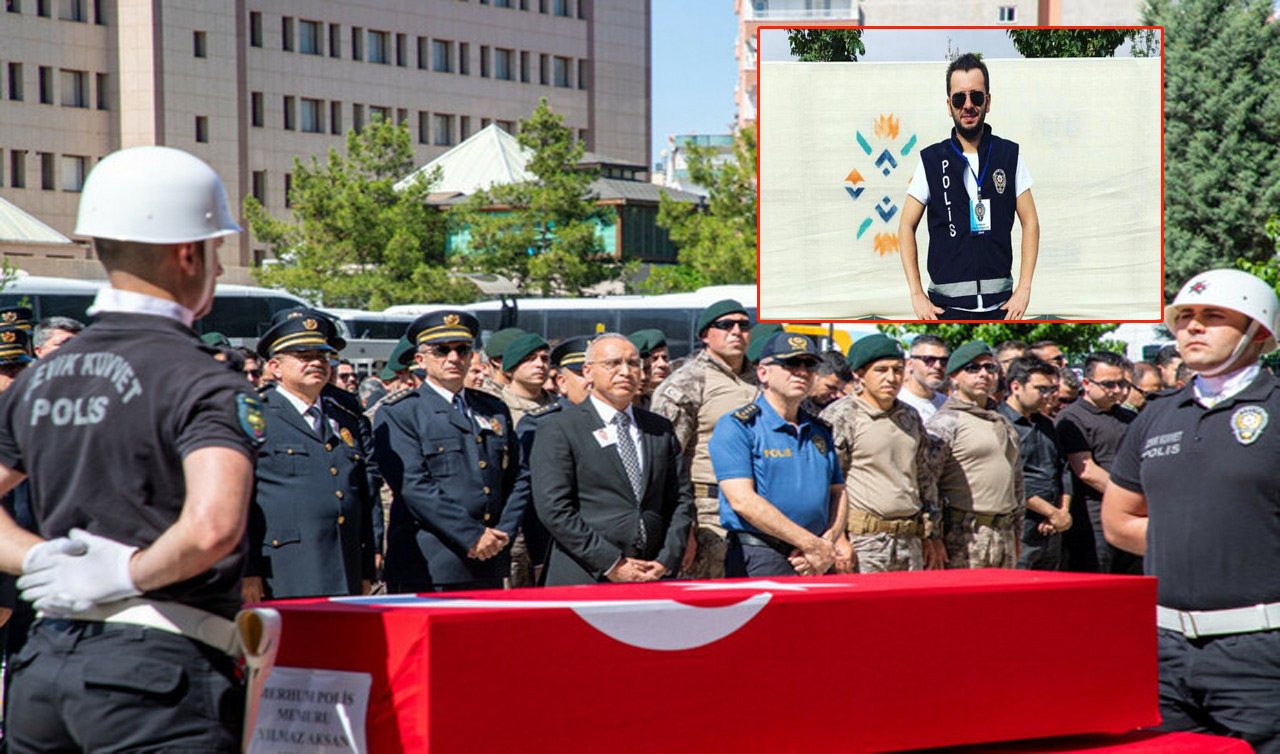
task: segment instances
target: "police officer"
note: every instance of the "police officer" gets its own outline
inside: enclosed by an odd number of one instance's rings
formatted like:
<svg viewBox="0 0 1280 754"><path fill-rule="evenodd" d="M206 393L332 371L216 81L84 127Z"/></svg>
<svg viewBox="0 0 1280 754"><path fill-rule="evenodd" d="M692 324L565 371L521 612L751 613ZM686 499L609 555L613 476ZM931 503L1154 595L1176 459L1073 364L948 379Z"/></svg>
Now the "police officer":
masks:
<svg viewBox="0 0 1280 754"><path fill-rule="evenodd" d="M0 307L0 326L7 327L15 327L30 333L33 328L33 312L29 307L21 306Z"/></svg>
<svg viewBox="0 0 1280 754"><path fill-rule="evenodd" d="M34 615L28 603L18 599L15 578L8 574L0 574L0 658L13 657L25 642L27 632ZM33 361L29 332L20 326L6 325L0 327L0 392L7 390L15 378ZM25 481L4 495L0 504L19 526L29 531L36 530L31 511L29 484Z"/></svg>
<svg viewBox="0 0 1280 754"><path fill-rule="evenodd" d="M731 298L712 304L698 316L697 331L706 348L673 372L653 395L650 409L671 421L689 469L697 511L697 521L681 574L693 578L715 578L724 576L725 531L720 522L719 490L706 446L719 418L754 399L759 392L754 371L745 354L750 343L751 323L744 306Z"/></svg>
<svg viewBox="0 0 1280 754"><path fill-rule="evenodd" d="M256 346L277 383L260 394L269 439L259 449L254 496L249 525L249 561L244 582L245 602L268 598L361 594L368 591L374 577L373 494L369 487L364 451L360 441L362 415L327 395L333 323L325 317L284 318L261 337Z"/></svg>
<svg viewBox="0 0 1280 754"><path fill-rule="evenodd" d="M1165 313L1164 323L1175 335L1181 357L1196 376L1185 387L1150 404L1130 426L1112 467L1103 502L1103 527L1109 543L1144 557L1144 573L1156 577L1161 729L1225 734L1245 739L1261 754L1280 752L1280 583L1275 577L1280 561L1280 475L1275 460L1280 452L1280 382L1260 366L1259 357L1276 349L1280 322L1280 302L1271 286L1243 271L1223 269L1200 273L1185 283Z"/></svg>
<svg viewBox="0 0 1280 754"><path fill-rule="evenodd" d="M418 389L386 401L375 419L375 445L379 466L393 494L385 566L388 589L393 592L489 588L501 588L509 567L509 544L525 511L520 506L507 504L518 470L519 455L507 407L491 394L463 387L479 322L465 311L441 310L422 315L409 326L407 338L416 345L416 363L426 370L426 382Z"/></svg>
<svg viewBox="0 0 1280 754"><path fill-rule="evenodd" d="M243 701L235 661L228 653L235 644L232 619L240 605L244 525L253 479L253 460L265 426L247 380L209 358L190 325L212 307L221 237L241 231L230 215L222 182L206 164L185 152L160 146L118 151L100 161L83 186L76 232L90 237L112 285L99 293L91 310L97 321L53 355L22 374L0 400L0 490L31 478L36 524L47 540L19 529L7 515L0 515L0 568L23 573L18 587L43 615L33 626L27 644L13 662L7 746L13 752L159 750L239 751Z"/></svg>
<svg viewBox="0 0 1280 754"><path fill-rule="evenodd" d="M845 533L845 518L841 503L845 484L828 425L799 409L814 379L819 354L808 336L777 333L763 346L757 376L763 391L755 401L719 419L709 443L710 458L719 484L720 517L728 534L725 576L815 575L825 573L840 559L847 573L852 555Z"/></svg>

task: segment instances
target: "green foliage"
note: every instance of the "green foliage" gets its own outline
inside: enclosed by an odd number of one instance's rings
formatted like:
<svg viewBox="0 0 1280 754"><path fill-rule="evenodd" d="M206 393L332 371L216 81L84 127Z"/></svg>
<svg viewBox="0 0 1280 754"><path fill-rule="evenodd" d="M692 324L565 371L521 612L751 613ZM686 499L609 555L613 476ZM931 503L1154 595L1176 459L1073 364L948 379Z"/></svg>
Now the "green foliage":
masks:
<svg viewBox="0 0 1280 754"><path fill-rule="evenodd" d="M599 172L578 167L586 148L563 123L563 117L551 111L544 97L529 118L521 121L518 138L520 145L533 152L527 168L536 178L525 182L495 186L472 195L467 201L451 210L451 221L469 230L467 262L481 270L506 275L523 287L537 290L544 295L558 294L581 295L584 289L617 277L623 265L607 256L595 229L607 212L596 205L590 186Z"/></svg>
<svg viewBox="0 0 1280 754"><path fill-rule="evenodd" d="M810 29L791 29L787 30L791 54L803 62L855 62L859 55L865 53L865 47L861 40L862 29L830 29L812 28Z"/></svg>
<svg viewBox="0 0 1280 754"><path fill-rule="evenodd" d="M993 347L1005 340L1019 340L1029 344L1043 340L1052 340L1067 354L1085 354L1097 350L1124 351L1124 345L1111 341L1103 341L1102 336L1115 330L1118 324L1049 324L1043 323L1009 324L998 321L976 325L948 323L896 325L878 325L881 331L900 338L907 333L929 333L942 338L953 349L966 342L974 340L983 340Z"/></svg>
<svg viewBox="0 0 1280 754"><path fill-rule="evenodd" d="M1165 26L1165 293L1171 297L1188 278L1205 269L1234 266L1237 260L1266 263L1277 251L1275 225L1268 236L1268 222L1280 201L1280 24L1266 22L1271 10L1271 0L1149 0L1143 23Z"/></svg>
<svg viewBox="0 0 1280 754"><path fill-rule="evenodd" d="M1007 33L1018 51L1026 58L1111 57L1117 48L1127 40L1134 39L1140 30L1132 29L1009 29Z"/></svg>
<svg viewBox="0 0 1280 754"><path fill-rule="evenodd" d="M669 231L671 240L678 248L678 266L656 270L640 287L645 293L659 293L692 289L708 285L755 283L757 273L756 233L757 197L755 178L757 149L754 126L749 126L740 130L735 136L731 160L715 160L716 150L690 145L687 162L691 182L706 187L709 193L703 207L661 196L657 223Z"/></svg>
<svg viewBox="0 0 1280 754"><path fill-rule="evenodd" d="M317 299L326 306L377 309L400 303L461 302L473 301L479 291L468 281L451 278L444 266L444 219L438 211L425 205L425 197L438 176L431 176L400 192L393 185L414 168L408 128L377 120L360 132L348 131L345 156L331 148L324 163L313 156L307 163L295 158L291 196L293 221L272 217L253 196L245 198L244 213L254 237L269 245L281 263L262 267L254 273L262 285L282 287L298 295Z"/></svg>

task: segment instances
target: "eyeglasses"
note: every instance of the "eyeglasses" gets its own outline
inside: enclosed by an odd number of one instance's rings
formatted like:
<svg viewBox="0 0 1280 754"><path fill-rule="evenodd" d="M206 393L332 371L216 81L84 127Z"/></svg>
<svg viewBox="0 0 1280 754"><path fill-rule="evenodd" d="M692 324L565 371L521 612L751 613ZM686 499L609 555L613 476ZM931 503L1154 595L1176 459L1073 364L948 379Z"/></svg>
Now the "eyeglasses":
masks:
<svg viewBox="0 0 1280 754"><path fill-rule="evenodd" d="M244 374L248 377L254 378L259 377L263 374L261 369L244 369Z"/></svg>
<svg viewBox="0 0 1280 754"><path fill-rule="evenodd" d="M964 106L966 99L966 94L975 107L981 107L985 104L986 94L984 91L972 91L968 92L957 92L951 95L951 101L953 108L959 109Z"/></svg>
<svg viewBox="0 0 1280 754"><path fill-rule="evenodd" d="M962 368L966 373L973 374L983 371L989 374L994 375L998 373L999 369L995 363L987 362L988 363L977 364L973 363L967 364Z"/></svg>
<svg viewBox="0 0 1280 754"><path fill-rule="evenodd" d="M910 358L920 361L928 367L932 367L943 363L949 358L945 356L919 356L913 355Z"/></svg>
<svg viewBox="0 0 1280 754"><path fill-rule="evenodd" d="M1038 391L1041 395L1052 395L1058 392L1060 386L1054 385L1036 386L1032 385L1032 387Z"/></svg>
<svg viewBox="0 0 1280 754"><path fill-rule="evenodd" d="M814 359L797 356L781 359L774 359L768 364L771 366L779 366L789 371L794 371L801 368L808 370L812 370L816 367L817 363Z"/></svg>
<svg viewBox="0 0 1280 754"><path fill-rule="evenodd" d="M337 375L337 379L341 381L356 381L357 375L353 373L348 374L341 374Z"/></svg>
<svg viewBox="0 0 1280 754"><path fill-rule="evenodd" d="M1102 381L1088 380L1093 384L1097 385L1108 391L1123 389L1128 389L1131 383L1127 380L1121 379L1119 380L1108 380Z"/></svg>
<svg viewBox="0 0 1280 754"><path fill-rule="evenodd" d="M731 332L736 326L740 331L747 332L750 328L750 320L746 319L731 319L727 320L719 320L711 323L709 327L726 332Z"/></svg>
<svg viewBox="0 0 1280 754"><path fill-rule="evenodd" d="M638 371L643 369L643 363L638 359L630 359L615 358L589 362L585 362L599 367L611 372L620 370L624 366Z"/></svg>
<svg viewBox="0 0 1280 754"><path fill-rule="evenodd" d="M447 358L449 354L455 352L461 357L466 358L472 353L473 348L471 344L461 343L452 345L446 344L430 344L427 348L428 352L433 356L439 358Z"/></svg>

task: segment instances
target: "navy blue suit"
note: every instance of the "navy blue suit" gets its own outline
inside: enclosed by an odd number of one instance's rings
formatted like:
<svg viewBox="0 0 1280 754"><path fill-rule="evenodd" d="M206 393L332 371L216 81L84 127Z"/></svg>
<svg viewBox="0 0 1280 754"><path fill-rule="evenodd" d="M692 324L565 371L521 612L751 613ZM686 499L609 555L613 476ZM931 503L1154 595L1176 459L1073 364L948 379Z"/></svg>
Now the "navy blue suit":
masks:
<svg viewBox="0 0 1280 754"><path fill-rule="evenodd" d="M384 570L391 591L422 591L454 585L498 586L509 570L509 548L485 562L466 556L489 526L513 537L524 513L524 504L508 505L518 470L519 452L508 408L497 398L476 390L464 389L464 398L472 416L466 417L427 384L383 405L375 415L375 448L380 471L393 493Z"/></svg>
<svg viewBox="0 0 1280 754"><path fill-rule="evenodd" d="M249 520L249 559L245 575L262 577L268 598L360 594L362 580L372 580L374 547L370 521L375 500L369 488L367 462L360 438L360 416L324 394L319 401L325 417L323 441L294 406L275 387L261 393L262 412L267 424L266 441L259 449L254 497Z"/></svg>

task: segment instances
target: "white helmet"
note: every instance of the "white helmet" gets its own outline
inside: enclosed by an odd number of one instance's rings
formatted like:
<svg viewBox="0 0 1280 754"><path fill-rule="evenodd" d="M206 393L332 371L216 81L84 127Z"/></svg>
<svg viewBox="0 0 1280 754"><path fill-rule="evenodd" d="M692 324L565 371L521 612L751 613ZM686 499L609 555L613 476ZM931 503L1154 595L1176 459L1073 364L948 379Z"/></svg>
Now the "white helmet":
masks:
<svg viewBox="0 0 1280 754"><path fill-rule="evenodd" d="M1233 269L1217 269L1201 273L1193 277L1184 284L1171 304L1165 308L1164 324L1172 331L1180 309L1185 306L1214 306L1240 313L1253 320L1257 327L1250 326L1249 337L1260 326L1268 335L1263 351L1264 355L1277 349L1277 334L1280 330L1280 302L1274 289L1258 277L1242 271Z"/></svg>
<svg viewBox="0 0 1280 754"><path fill-rule="evenodd" d="M89 174L83 186L75 234L89 237L156 244L171 244L204 240L240 232L241 228L232 217L223 183L213 169L199 158L180 150L161 146L143 146L116 151L101 160Z"/></svg>

